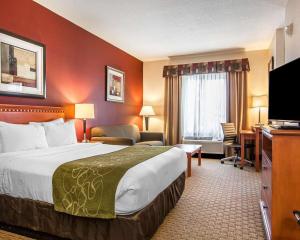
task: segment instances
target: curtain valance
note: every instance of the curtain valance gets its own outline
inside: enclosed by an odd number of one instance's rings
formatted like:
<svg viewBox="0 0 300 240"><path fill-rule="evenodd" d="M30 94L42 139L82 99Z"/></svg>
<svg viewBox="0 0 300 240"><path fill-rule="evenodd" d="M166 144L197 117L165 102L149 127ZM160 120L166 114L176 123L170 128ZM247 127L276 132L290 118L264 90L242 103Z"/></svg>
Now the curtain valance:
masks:
<svg viewBox="0 0 300 240"><path fill-rule="evenodd" d="M249 61L247 57L243 59L230 60L220 61L207 62L197 63L188 64L174 65L164 66L163 73L163 77L180 76L184 75L199 74L211 73L230 72L235 72L250 71Z"/></svg>

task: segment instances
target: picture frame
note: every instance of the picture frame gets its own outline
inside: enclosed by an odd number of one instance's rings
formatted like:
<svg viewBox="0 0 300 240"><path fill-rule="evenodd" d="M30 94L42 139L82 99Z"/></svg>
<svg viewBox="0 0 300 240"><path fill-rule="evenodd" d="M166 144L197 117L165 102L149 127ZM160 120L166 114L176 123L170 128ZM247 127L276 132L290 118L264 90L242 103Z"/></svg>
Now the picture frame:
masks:
<svg viewBox="0 0 300 240"><path fill-rule="evenodd" d="M36 98L46 98L46 48L44 44L23 37L2 29L0 29L0 95Z"/></svg>
<svg viewBox="0 0 300 240"><path fill-rule="evenodd" d="M122 103L126 102L125 101L125 73L122 71L109 66L106 66L106 101Z"/></svg>

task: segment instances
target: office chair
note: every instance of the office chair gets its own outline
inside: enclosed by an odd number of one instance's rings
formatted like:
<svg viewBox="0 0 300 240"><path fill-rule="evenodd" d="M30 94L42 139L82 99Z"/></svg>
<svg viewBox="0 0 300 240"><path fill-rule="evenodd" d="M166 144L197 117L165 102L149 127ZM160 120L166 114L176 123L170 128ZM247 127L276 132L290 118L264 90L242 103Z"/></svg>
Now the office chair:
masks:
<svg viewBox="0 0 300 240"><path fill-rule="evenodd" d="M224 136L223 140L224 150L225 148L225 153L229 152L230 149L233 150L234 155L233 156L229 156L221 159L221 163L224 165L225 161L229 161L233 162L234 167L237 167L241 159L240 156L241 149L241 145L238 143L237 132L233 123L221 123L222 128ZM254 167L254 162L245 159L245 163L247 163ZM254 144L245 144L245 148L252 148ZM241 170L244 167L240 167Z"/></svg>

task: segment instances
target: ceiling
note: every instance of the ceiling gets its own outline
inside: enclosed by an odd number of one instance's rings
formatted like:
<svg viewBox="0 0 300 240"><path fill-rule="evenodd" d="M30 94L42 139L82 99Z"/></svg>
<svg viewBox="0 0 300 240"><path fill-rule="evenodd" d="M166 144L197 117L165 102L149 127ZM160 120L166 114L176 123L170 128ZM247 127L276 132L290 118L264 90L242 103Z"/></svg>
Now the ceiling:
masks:
<svg viewBox="0 0 300 240"><path fill-rule="evenodd" d="M244 48L248 50L265 49L269 47L275 29L283 25L287 0L126 0L34 0L38 3L94 34L143 61L165 59L169 56L215 51L234 48Z"/></svg>

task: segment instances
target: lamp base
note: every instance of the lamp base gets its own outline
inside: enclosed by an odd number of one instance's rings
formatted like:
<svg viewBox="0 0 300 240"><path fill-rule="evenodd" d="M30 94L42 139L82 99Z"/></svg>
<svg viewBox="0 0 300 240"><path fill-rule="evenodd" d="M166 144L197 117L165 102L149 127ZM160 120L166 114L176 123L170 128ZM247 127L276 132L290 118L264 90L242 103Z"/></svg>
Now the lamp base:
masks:
<svg viewBox="0 0 300 240"><path fill-rule="evenodd" d="M89 141L86 136L86 119L83 119L83 138L82 143L88 143Z"/></svg>
<svg viewBox="0 0 300 240"><path fill-rule="evenodd" d="M149 129L149 117L147 116L145 116L145 128L147 132Z"/></svg>

